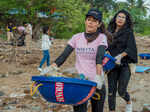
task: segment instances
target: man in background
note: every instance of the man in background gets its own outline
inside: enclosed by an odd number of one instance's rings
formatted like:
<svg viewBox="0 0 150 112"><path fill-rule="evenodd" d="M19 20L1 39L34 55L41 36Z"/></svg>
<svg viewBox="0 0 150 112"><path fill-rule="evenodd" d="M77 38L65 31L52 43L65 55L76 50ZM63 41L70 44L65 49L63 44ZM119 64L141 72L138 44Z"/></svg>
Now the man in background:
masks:
<svg viewBox="0 0 150 112"><path fill-rule="evenodd" d="M23 23L25 27L25 37L26 49L26 53L31 53L32 41L32 28L31 24L30 24L26 22Z"/></svg>
<svg viewBox="0 0 150 112"><path fill-rule="evenodd" d="M16 27L14 27L12 22L9 22L6 29L7 29L7 41L10 42L11 42L14 37L13 32L14 29L15 31Z"/></svg>

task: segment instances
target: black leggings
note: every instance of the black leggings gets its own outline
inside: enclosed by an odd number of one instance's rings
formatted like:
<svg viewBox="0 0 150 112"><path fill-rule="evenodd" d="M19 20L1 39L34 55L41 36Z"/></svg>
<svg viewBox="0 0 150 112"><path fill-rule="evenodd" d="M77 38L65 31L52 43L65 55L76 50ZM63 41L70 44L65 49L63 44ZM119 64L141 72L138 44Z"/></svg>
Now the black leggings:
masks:
<svg viewBox="0 0 150 112"><path fill-rule="evenodd" d="M109 109L110 111L114 111L116 106L116 93L118 89L118 93L126 102L130 101L130 97L127 91L128 84L130 79L131 74L130 69L128 65L120 65L122 66L117 66L107 74L108 80L108 99Z"/></svg>
<svg viewBox="0 0 150 112"><path fill-rule="evenodd" d="M104 84L101 90L96 89L96 92L100 94L100 100L94 100L92 97L91 100L92 112L103 112L104 105L106 93L106 89ZM74 112L87 112L87 102L85 103L80 105L74 106L73 105Z"/></svg>

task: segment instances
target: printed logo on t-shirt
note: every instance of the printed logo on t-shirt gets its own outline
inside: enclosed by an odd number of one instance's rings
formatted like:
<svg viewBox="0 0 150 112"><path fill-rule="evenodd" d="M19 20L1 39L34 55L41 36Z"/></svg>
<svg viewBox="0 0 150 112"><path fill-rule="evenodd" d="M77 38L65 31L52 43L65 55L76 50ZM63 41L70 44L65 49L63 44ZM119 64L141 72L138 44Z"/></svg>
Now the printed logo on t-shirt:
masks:
<svg viewBox="0 0 150 112"><path fill-rule="evenodd" d="M85 54L83 53L88 54L95 54L96 53L94 49L95 48L77 48L76 50L78 54L82 54L80 53Z"/></svg>
<svg viewBox="0 0 150 112"><path fill-rule="evenodd" d="M76 48L76 53L77 55L86 59L91 59L89 60L94 59L95 59L96 54L96 50L93 48Z"/></svg>

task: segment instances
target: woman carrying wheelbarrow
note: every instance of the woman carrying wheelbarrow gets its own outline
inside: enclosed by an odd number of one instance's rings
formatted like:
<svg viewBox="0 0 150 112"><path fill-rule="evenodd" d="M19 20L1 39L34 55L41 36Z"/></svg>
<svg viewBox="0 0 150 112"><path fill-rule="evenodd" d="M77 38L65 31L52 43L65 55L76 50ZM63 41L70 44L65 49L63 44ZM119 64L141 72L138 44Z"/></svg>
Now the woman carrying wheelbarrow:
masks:
<svg viewBox="0 0 150 112"><path fill-rule="evenodd" d="M135 39L133 32L132 22L130 14L125 10L120 10L120 11L116 13L112 20L110 22L108 26L108 29L111 34L112 32L112 43L109 45L108 50L111 55L116 58L116 64L115 68L108 72L110 73L107 74L108 78L108 90L109 88L108 98L109 108L110 112L115 112L116 102L116 93L118 90L118 94L126 101L126 111L124 112L132 112L132 104L130 96L128 92L127 91L128 84L131 76L131 72L132 68L130 70L130 63L137 63L137 51Z"/></svg>
<svg viewBox="0 0 150 112"><path fill-rule="evenodd" d="M97 87L96 91L99 95L100 93L100 99L98 100L91 98L92 112L103 112L104 105L105 99L106 89L105 91L104 77L102 64L102 60L105 53L105 49L107 48L107 39L105 33L104 25L102 22L102 13L97 9L90 9L86 15L85 22L85 32L80 33L73 35L73 37L69 40L68 44L65 49L63 53L59 56L51 66L55 66L60 67L65 61L74 49L75 50L76 56L76 64L75 66L79 74L84 74L89 80L97 82ZM87 102L80 105L74 106L73 105L74 112L87 112Z"/></svg>

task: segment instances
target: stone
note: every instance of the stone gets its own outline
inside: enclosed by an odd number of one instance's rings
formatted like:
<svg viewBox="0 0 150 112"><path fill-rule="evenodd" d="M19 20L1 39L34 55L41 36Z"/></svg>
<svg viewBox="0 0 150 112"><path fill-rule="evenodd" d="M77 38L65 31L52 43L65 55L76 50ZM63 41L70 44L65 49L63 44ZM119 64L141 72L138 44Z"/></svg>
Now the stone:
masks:
<svg viewBox="0 0 150 112"><path fill-rule="evenodd" d="M6 74L0 74L0 78L2 78L6 77Z"/></svg>
<svg viewBox="0 0 150 112"><path fill-rule="evenodd" d="M0 91L0 96L4 96L6 94L4 92Z"/></svg>
<svg viewBox="0 0 150 112"><path fill-rule="evenodd" d="M41 107L39 106L32 106L32 110L39 112L41 112Z"/></svg>

